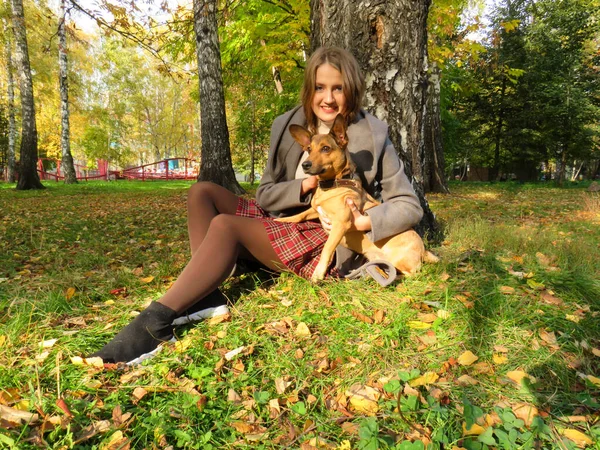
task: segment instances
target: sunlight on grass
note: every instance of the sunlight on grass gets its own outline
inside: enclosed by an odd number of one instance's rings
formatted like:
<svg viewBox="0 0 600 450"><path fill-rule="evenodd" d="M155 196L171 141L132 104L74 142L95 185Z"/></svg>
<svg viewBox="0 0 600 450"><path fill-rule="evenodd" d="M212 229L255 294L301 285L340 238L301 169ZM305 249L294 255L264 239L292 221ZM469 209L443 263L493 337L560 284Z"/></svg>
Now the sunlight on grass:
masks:
<svg viewBox="0 0 600 450"><path fill-rule="evenodd" d="M169 344L154 360L136 368L95 367L77 362L107 341L150 301L162 295L185 265L189 253L186 230L186 192L190 182L92 182L71 186L52 184L45 191L19 192L2 185L0 233L0 406L0 447L107 448L111 442L134 448L364 448L415 448L432 441L434 448L575 448L575 431L595 442L600 434L593 416L599 407L597 378L600 374L600 262L598 218L581 188L559 189L545 185L455 184L451 195L430 195L430 205L445 225L445 240L434 250L442 262L424 266L420 273L385 289L370 280L347 282L329 280L318 286L292 275L250 274L228 280L222 289L234 303L229 317L177 329L178 344ZM233 349L242 349L232 360L224 356ZM468 351L476 360L464 359ZM17 410L25 422L14 418Z"/></svg>

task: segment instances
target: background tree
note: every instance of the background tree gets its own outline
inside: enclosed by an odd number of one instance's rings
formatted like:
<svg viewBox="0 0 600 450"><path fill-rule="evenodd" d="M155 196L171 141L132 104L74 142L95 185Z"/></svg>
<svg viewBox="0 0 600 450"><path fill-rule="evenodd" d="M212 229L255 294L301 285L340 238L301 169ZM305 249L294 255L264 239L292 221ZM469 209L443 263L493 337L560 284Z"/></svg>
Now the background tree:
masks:
<svg viewBox="0 0 600 450"><path fill-rule="evenodd" d="M3 16L2 20L4 33L4 40L6 60L5 62L6 68L7 101L6 110L6 126L2 128L5 129L6 143L6 178L9 183L15 182L16 178L16 133L14 81L13 72L14 74L14 68L12 54L12 41L9 27L5 18ZM5 3L7 10L5 13L9 13L9 1Z"/></svg>
<svg viewBox="0 0 600 450"><path fill-rule="evenodd" d="M61 0L61 15L58 28L59 46L59 74L60 86L61 108L61 140L62 168L65 183L70 184L77 183L77 179L70 147L69 99L68 82L68 66L67 49L66 26L66 20L67 12L65 4L67 0Z"/></svg>
<svg viewBox="0 0 600 450"><path fill-rule="evenodd" d="M212 181L238 194L245 192L236 180L231 161L230 145L225 110L225 106L216 13L217 7L217 0L194 0L194 23L200 90L201 127L202 145L200 173L198 177L198 181Z"/></svg>
<svg viewBox="0 0 600 450"><path fill-rule="evenodd" d="M423 132L425 113L427 77L427 30L426 25L429 6L429 1L411 2L406 0L386 1L375 4L367 0L351 1L311 0L311 48L326 45L335 45L349 49L357 58L365 74L367 86L365 107L377 117L387 122L390 128L390 137L405 165L405 169L419 197L425 214L418 228L421 233L436 233L439 227L424 195L422 162L424 150L424 137Z"/></svg>
<svg viewBox="0 0 600 450"><path fill-rule="evenodd" d="M22 130L20 150L18 190L43 189L44 187L40 181L37 171L38 150L37 145L37 132L33 91L33 86L29 59L25 19L22 0L11 0L13 19L13 30L15 41L17 67L20 81L21 106L22 112Z"/></svg>

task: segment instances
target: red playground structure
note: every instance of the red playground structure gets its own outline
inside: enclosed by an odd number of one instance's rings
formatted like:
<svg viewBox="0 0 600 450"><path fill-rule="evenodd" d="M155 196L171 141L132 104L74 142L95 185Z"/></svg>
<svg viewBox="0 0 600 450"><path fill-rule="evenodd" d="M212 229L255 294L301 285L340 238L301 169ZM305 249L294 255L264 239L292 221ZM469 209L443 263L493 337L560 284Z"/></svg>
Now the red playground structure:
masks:
<svg viewBox="0 0 600 450"><path fill-rule="evenodd" d="M164 160L121 170L109 170L108 165L108 161L101 159L97 160L97 168L91 169L82 165L74 164L77 180L115 180L119 179L138 180L194 180L198 177L199 166L196 161L188 158L169 158ZM38 159L38 172L41 180L64 180L64 174L62 169L60 160L45 158Z"/></svg>

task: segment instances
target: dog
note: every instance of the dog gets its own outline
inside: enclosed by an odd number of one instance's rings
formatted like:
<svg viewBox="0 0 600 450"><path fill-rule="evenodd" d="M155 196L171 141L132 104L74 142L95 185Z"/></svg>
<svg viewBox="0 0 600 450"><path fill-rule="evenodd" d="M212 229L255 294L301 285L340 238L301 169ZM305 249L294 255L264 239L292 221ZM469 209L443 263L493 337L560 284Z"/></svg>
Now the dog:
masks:
<svg viewBox="0 0 600 450"><path fill-rule="evenodd" d="M344 117L340 113L336 118L329 134L320 134L312 135L307 129L294 124L289 127L291 135L309 155L302 165L303 171L309 175L316 175L319 183L312 199L310 208L296 215L276 219L281 222L295 223L318 218L320 209L331 221L332 227L321 254L320 260L312 276L312 281L317 282L323 279L332 260L337 246L341 244L372 261L377 259L389 261L404 275L412 275L420 269L422 262L436 262L439 258L424 249L424 244L420 236L412 229L385 239L375 242L370 241L364 232L352 228L352 211L347 202L350 198L361 212L380 204L363 189L359 180L353 177L356 168L347 149L348 142Z"/></svg>

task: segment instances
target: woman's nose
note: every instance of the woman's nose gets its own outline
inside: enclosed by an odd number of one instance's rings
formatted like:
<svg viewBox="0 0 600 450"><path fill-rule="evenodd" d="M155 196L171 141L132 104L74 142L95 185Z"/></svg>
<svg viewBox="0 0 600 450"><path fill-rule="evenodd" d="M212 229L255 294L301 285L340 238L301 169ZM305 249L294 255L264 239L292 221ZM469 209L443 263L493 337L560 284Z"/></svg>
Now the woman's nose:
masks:
<svg viewBox="0 0 600 450"><path fill-rule="evenodd" d="M334 101L333 91L329 90L326 91L325 101L329 103L335 102Z"/></svg>

